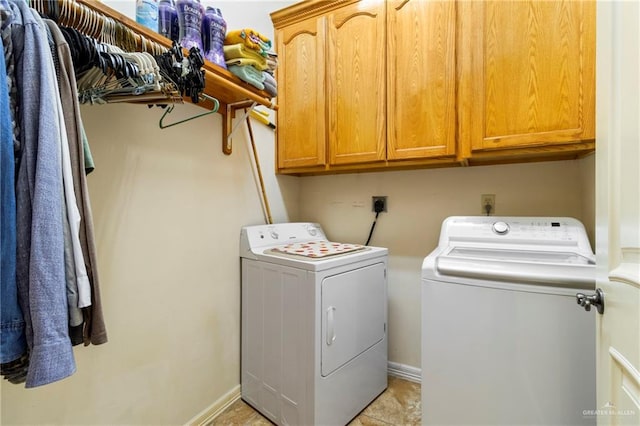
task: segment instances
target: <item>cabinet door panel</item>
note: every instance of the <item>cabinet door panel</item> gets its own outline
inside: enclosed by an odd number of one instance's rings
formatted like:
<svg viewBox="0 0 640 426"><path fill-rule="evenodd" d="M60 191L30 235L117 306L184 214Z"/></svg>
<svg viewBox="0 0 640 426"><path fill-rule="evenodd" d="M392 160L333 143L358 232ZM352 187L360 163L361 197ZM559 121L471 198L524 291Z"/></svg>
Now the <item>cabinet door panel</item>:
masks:
<svg viewBox="0 0 640 426"><path fill-rule="evenodd" d="M387 3L388 73L388 120L387 125L388 143L387 159L427 158L455 154L455 128L456 122L455 109L456 1L397 0Z"/></svg>
<svg viewBox="0 0 640 426"><path fill-rule="evenodd" d="M385 6L384 2L359 2L339 9L328 16L328 70L327 68L330 160L330 164L343 164L367 162L384 160L386 155L385 112Z"/></svg>
<svg viewBox="0 0 640 426"><path fill-rule="evenodd" d="M470 48L470 54L460 55L461 73L460 100L469 104L469 109L461 113L461 138L475 150L567 143L594 138L595 2L585 1L552 2L540 1L485 1L461 3L462 45Z"/></svg>
<svg viewBox="0 0 640 426"><path fill-rule="evenodd" d="M319 18L294 24L276 32L279 66L277 70L278 88L278 103L285 106L278 111L278 168L289 168L322 165L326 164L326 151L324 78L325 60L324 52L325 18Z"/></svg>

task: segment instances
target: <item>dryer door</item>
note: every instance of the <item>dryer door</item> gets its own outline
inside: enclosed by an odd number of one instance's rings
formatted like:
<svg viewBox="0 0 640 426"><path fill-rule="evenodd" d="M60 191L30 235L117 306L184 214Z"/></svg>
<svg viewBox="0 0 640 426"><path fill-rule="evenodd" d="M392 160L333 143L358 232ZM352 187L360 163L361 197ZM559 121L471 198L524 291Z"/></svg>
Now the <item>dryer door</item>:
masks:
<svg viewBox="0 0 640 426"><path fill-rule="evenodd" d="M322 302L322 342L321 371L323 378L331 373L383 339L386 332L386 286L385 267L383 263L378 263L336 275L324 279L321 284Z"/></svg>

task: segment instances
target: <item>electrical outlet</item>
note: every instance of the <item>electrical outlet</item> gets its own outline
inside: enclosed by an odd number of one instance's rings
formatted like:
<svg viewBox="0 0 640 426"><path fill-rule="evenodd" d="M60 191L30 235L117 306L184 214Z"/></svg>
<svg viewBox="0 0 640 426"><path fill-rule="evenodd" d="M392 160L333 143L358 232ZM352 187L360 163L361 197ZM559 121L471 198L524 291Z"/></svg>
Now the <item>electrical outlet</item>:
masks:
<svg viewBox="0 0 640 426"><path fill-rule="evenodd" d="M387 212L387 196L372 196L372 211L374 212L376 211L375 206L377 201L381 201L383 206L381 211L383 212Z"/></svg>
<svg viewBox="0 0 640 426"><path fill-rule="evenodd" d="M494 214L495 214L495 194L481 194L481 213L488 216Z"/></svg>

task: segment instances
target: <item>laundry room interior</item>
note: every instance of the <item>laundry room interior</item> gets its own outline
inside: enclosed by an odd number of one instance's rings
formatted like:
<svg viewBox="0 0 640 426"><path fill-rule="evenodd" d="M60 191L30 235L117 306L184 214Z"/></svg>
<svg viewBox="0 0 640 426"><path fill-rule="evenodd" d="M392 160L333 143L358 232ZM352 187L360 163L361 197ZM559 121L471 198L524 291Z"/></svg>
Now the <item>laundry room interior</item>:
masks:
<svg viewBox="0 0 640 426"><path fill-rule="evenodd" d="M172 122L187 121L164 129L159 124L166 109L134 103L84 104L79 108L96 169L87 176L93 217L103 315L108 335L107 344L73 347L76 371L62 380L32 388L2 380L0 423L8 425L61 424L164 425L195 424L234 424L215 421L241 397L242 282L239 252L240 230L247 226L296 222L320 224L328 241L388 248L386 330L388 338L387 374L420 385L422 364L422 263L438 245L443 221L452 216L484 216L483 196L490 193L496 198L490 216L574 218L582 222L594 253L596 248L596 149L586 149L566 156L531 156L518 160L504 158L483 163L416 163L403 167L317 171L289 174L278 165L278 131L251 117L251 130L244 123L243 109L236 111L230 154L222 152L228 130L221 113L190 120L204 109L189 102L176 105L170 116ZM277 39L271 14L299 3L291 0L269 1L201 0L221 10L228 29L253 28L271 40ZM135 21L135 0L102 0L102 4ZM372 207L373 196L386 196L386 211L376 215ZM279 123L276 110L258 106L271 124ZM405 424L421 424L420 419L400 417ZM378 424L398 424L400 420L388 418ZM468 353L469 364L474 362L474 353Z"/></svg>

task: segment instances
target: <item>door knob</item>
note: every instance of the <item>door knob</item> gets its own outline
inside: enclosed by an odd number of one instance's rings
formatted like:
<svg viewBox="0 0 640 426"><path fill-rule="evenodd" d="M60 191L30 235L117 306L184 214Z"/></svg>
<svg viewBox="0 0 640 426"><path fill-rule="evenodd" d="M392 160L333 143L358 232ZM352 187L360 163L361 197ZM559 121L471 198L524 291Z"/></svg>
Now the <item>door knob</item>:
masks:
<svg viewBox="0 0 640 426"><path fill-rule="evenodd" d="M576 298L577 304L583 307L587 311L591 311L591 306L595 306L599 314L604 314L604 292L599 287L593 295L586 295L582 293L577 293Z"/></svg>

